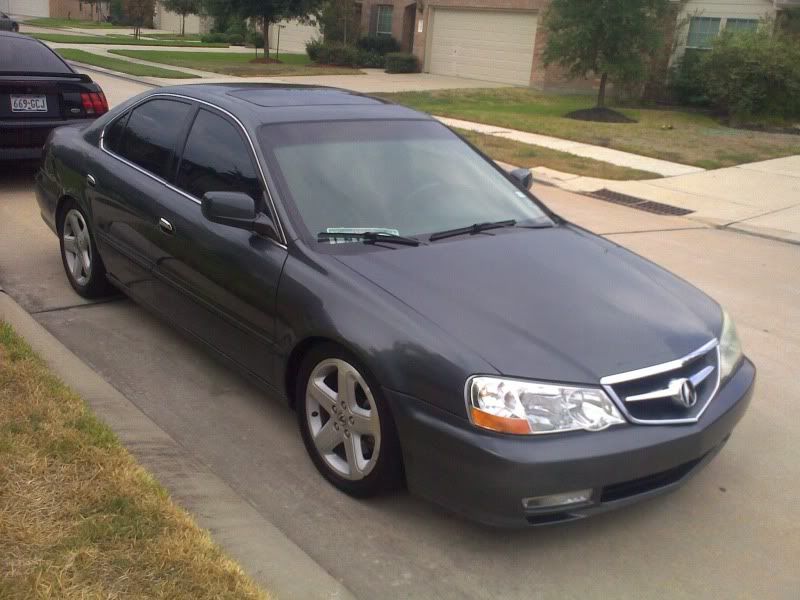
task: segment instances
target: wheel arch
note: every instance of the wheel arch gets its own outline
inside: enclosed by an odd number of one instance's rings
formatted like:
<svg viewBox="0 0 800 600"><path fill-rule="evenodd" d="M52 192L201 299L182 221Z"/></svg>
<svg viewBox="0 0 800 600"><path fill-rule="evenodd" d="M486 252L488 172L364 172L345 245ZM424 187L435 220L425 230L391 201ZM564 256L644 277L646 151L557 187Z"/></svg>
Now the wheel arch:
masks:
<svg viewBox="0 0 800 600"><path fill-rule="evenodd" d="M70 192L61 194L56 203L54 214L56 229L59 229L62 217L67 205L71 202L80 205L78 200Z"/></svg>

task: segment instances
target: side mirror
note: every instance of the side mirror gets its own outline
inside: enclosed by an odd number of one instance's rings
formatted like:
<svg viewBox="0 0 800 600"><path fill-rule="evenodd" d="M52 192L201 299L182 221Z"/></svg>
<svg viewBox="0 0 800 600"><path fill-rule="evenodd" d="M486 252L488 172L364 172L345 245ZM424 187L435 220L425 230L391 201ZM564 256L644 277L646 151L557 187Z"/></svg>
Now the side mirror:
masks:
<svg viewBox="0 0 800 600"><path fill-rule="evenodd" d="M533 182L533 175L530 169L524 168L517 168L510 172L509 174L515 181L519 187L526 190L530 189Z"/></svg>
<svg viewBox="0 0 800 600"><path fill-rule="evenodd" d="M252 231L261 235L276 238L276 230L273 222L268 216L257 213L255 200L247 194L240 192L207 192L203 197L201 203L201 210L206 219L212 222L236 228Z"/></svg>

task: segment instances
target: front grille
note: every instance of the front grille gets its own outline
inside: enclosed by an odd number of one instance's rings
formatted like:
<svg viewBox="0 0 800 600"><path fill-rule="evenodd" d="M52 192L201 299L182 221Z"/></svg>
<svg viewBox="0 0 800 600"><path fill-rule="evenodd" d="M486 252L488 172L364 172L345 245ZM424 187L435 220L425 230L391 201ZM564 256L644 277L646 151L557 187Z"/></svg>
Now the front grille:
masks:
<svg viewBox="0 0 800 600"><path fill-rule="evenodd" d="M602 380L607 391L612 395L629 418L635 422L649 424L662 424L666 422L694 422L700 417L715 394L719 383L719 364L717 344L713 342L708 344L700 350L672 363L617 376L606 377ZM688 382L688 386L681 391L684 382ZM695 404L688 405L693 398Z"/></svg>
<svg viewBox="0 0 800 600"><path fill-rule="evenodd" d="M668 470L653 474L637 479L607 486L602 489L600 502L608 502L619 500L662 488L681 480L697 465L706 457L704 456Z"/></svg>

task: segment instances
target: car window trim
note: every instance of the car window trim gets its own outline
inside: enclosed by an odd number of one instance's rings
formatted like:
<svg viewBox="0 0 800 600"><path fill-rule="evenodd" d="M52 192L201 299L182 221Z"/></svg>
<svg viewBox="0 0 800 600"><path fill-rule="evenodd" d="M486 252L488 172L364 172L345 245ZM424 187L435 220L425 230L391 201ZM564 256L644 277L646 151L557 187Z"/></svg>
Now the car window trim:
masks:
<svg viewBox="0 0 800 600"><path fill-rule="evenodd" d="M254 157L260 179L268 198L272 216L276 224L280 239L267 238L282 248L287 249L287 239L281 219L279 215L262 166L259 160L251 137L242 123L237 117L225 109L206 101L174 93L159 92L148 95L126 108L129 113L138 106L151 99L158 97L176 98L193 103L205 105L215 109L228 116L239 128L243 132L251 151L251 158ZM142 173L150 177L198 205L202 205L202 201L160 177L135 164L105 147L104 140L107 123L100 132L99 146L102 151Z"/></svg>
<svg viewBox="0 0 800 600"><path fill-rule="evenodd" d="M238 129L235 123L225 114L217 111L212 107L205 107L197 106L186 129L181 136L180 153L176 155L176 164L173 175L173 182L179 188L178 180L187 144L195 123L199 116L201 111L205 111L211 115L219 118L233 127L236 131L251 164L257 170L257 158L247 151L247 141ZM265 185L261 181L261 196L260 200L265 211L270 209L266 205L264 191Z"/></svg>

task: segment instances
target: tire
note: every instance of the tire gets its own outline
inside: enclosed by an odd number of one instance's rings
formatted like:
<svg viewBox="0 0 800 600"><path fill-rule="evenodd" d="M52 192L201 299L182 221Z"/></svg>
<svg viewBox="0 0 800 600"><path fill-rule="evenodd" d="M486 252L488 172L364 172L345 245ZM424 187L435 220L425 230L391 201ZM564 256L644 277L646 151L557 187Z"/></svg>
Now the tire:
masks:
<svg viewBox="0 0 800 600"><path fill-rule="evenodd" d="M324 344L315 347L304 357L297 379L296 410L301 434L308 453L317 470L338 489L352 496L363 498L373 496L399 487L403 480L401 449L394 422L388 405L377 382L353 355L332 344ZM342 398L338 390L340 381L352 382L351 391Z"/></svg>
<svg viewBox="0 0 800 600"><path fill-rule="evenodd" d="M82 209L73 201L68 201L60 211L57 228L60 244L62 262L68 279L74 290L82 297L91 299L105 297L113 291L106 277L106 271L97 249L89 220Z"/></svg>
<svg viewBox="0 0 800 600"><path fill-rule="evenodd" d="M18 33L19 31L19 25L17 24L13 24L12 27L12 32Z"/></svg>

